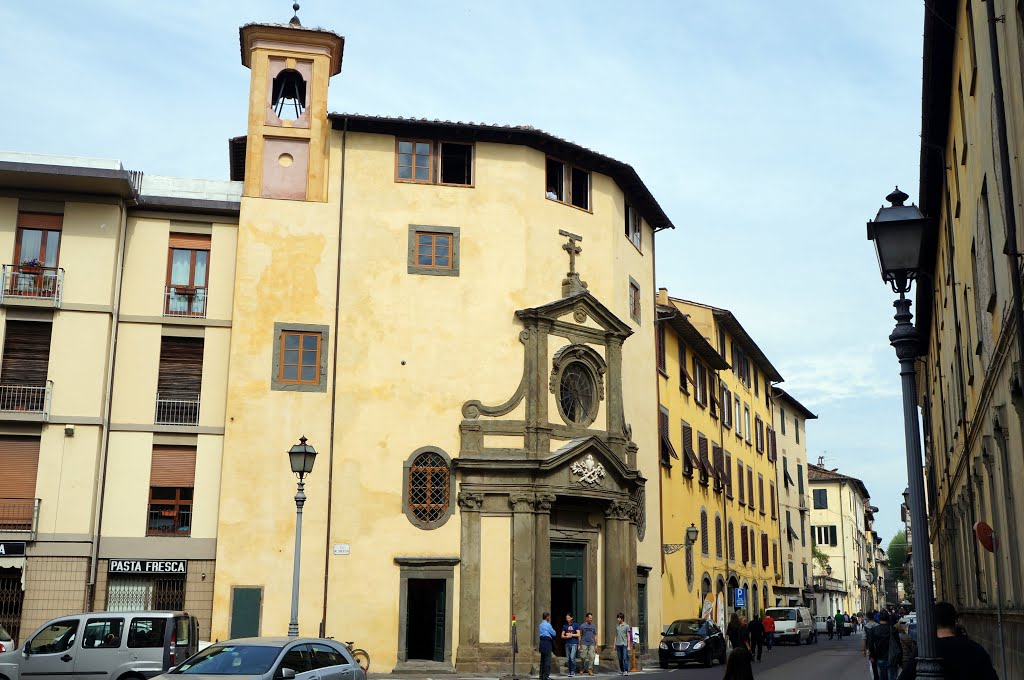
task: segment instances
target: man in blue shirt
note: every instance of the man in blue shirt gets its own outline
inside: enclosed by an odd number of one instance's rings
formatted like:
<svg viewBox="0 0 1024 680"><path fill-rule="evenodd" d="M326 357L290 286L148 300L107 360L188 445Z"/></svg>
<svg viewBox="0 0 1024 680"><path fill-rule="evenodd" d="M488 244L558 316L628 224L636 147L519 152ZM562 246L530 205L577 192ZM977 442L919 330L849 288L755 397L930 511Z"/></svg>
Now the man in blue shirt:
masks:
<svg viewBox="0 0 1024 680"><path fill-rule="evenodd" d="M539 642L539 649L541 657L540 673L539 676L540 680L550 680L551 662L553 647L553 643L556 633L550 622L550 612L543 612L541 621L538 628Z"/></svg>
<svg viewBox="0 0 1024 680"><path fill-rule="evenodd" d="M564 640L568 669L568 674L571 678L576 675L576 658L581 634L579 626L573 622L573 617L571 613L567 613L565 618L566 622L562 629L562 637Z"/></svg>

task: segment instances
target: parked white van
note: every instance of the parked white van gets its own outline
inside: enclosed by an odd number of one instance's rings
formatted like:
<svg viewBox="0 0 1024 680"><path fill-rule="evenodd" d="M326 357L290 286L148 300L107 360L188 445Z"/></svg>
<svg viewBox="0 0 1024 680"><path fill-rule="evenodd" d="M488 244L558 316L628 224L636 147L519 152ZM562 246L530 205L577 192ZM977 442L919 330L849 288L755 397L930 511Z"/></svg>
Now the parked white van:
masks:
<svg viewBox="0 0 1024 680"><path fill-rule="evenodd" d="M817 642L817 636L814 626L814 620L808 608L804 607L775 607L766 610L766 614L771 616L775 622L774 642L779 643L787 642L795 644Z"/></svg>
<svg viewBox="0 0 1024 680"><path fill-rule="evenodd" d="M27 637L21 646L0 654L0 680L20 680L45 676L41 680L58 677L85 678L92 680L140 680L157 676L196 653L198 645L198 623L195 617L183 612L161 611L138 612L98 612L68 615L51 620Z"/></svg>

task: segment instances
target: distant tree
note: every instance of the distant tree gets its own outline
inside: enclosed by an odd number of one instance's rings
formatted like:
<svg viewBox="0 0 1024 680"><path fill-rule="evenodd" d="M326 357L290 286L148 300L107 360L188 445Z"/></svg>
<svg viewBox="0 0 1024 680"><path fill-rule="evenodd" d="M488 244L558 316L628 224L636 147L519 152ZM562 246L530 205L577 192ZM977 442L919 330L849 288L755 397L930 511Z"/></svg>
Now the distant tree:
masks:
<svg viewBox="0 0 1024 680"><path fill-rule="evenodd" d="M900 530L893 538L890 542L887 549L887 567L893 581L904 580L905 564L908 551L908 546L905 531Z"/></svg>

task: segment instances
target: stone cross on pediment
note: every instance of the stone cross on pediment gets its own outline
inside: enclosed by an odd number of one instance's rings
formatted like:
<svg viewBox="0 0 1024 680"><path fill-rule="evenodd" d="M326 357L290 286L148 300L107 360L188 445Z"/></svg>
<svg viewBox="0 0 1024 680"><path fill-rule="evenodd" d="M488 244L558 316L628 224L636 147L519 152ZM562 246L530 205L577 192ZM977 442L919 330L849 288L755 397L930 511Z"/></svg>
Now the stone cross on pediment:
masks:
<svg viewBox="0 0 1024 680"><path fill-rule="evenodd" d="M579 274L576 270L576 257L582 253L582 249L577 243L582 241L582 236L560 229L558 233L568 239L567 243L562 245L562 249L566 251L569 255L569 270L562 282L562 296L567 297L584 291L588 288L586 282L580 281Z"/></svg>

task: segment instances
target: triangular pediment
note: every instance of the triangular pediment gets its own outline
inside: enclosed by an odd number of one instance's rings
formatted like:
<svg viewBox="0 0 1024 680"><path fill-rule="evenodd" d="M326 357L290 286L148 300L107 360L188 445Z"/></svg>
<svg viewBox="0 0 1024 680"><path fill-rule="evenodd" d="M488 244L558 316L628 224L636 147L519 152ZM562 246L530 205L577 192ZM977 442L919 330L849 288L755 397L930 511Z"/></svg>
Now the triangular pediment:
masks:
<svg viewBox="0 0 1024 680"><path fill-rule="evenodd" d="M597 481L605 481L610 476L621 489L627 490L637 485L643 485L645 480L639 471L630 468L614 453L610 447L597 436L589 436L570 440L541 462L540 469L550 474L565 467L575 467L571 474L576 482L586 486Z"/></svg>
<svg viewBox="0 0 1024 680"><path fill-rule="evenodd" d="M549 303L538 307L523 309L516 312L517 317L522 320L533 319L541 319L556 321L565 316L582 313L593 320L605 331L625 339L634 332L629 325L620 319L599 301L588 290Z"/></svg>

